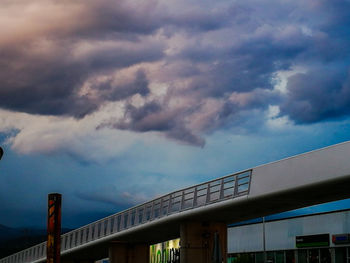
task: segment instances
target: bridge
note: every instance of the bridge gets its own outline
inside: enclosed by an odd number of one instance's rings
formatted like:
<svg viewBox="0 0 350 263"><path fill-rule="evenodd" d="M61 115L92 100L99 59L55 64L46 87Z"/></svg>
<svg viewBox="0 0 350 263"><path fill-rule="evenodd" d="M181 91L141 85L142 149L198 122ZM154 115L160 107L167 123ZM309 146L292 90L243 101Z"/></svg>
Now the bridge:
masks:
<svg viewBox="0 0 350 263"><path fill-rule="evenodd" d="M82 263L89 263L99 259L109 257L112 263L149 262L149 245L159 242L180 237L180 263L199 262L210 262L211 251L215 245L214 236L218 236L222 256L227 254L227 224L289 210L330 201L338 200L350 197L349 185L350 181L350 141L343 143L313 151L256 167L210 181L173 192L84 226L65 234L61 236L61 260L65 263L77 262ZM0 260L0 263L40 263L46 261L46 241Z"/></svg>

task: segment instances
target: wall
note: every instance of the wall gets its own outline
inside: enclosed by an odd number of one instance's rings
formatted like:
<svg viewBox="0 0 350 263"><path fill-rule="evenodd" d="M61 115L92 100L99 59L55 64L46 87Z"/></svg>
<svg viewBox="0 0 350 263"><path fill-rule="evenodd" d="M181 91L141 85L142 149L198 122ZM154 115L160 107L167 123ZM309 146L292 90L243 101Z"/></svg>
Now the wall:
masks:
<svg viewBox="0 0 350 263"><path fill-rule="evenodd" d="M329 233L331 238L332 234L339 234L350 233L350 211L337 212L317 215L300 217L269 222L265 223L266 250L280 250L295 249L295 236L301 235L324 234ZM228 253L235 253L248 252L263 251L263 230L262 223L257 224L252 224L243 226L231 227L228 230ZM331 246L335 245L330 241Z"/></svg>

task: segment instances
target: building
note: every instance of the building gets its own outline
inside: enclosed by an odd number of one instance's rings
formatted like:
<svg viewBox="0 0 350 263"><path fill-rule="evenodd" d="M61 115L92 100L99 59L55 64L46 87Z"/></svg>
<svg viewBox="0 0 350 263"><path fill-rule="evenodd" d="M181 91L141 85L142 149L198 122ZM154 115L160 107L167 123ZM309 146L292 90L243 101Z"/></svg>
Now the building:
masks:
<svg viewBox="0 0 350 263"><path fill-rule="evenodd" d="M330 212L292 217L288 218L254 223L244 223L229 227L228 232L228 263L263 263L266 257L266 262L277 263L350 263L350 209L333 212Z"/></svg>
<svg viewBox="0 0 350 263"><path fill-rule="evenodd" d="M280 219L267 220L257 219L252 223L243 222L228 227L228 263L262 263L266 262L271 263L350 263L350 209L336 211L326 212L309 215L296 216ZM150 246L150 263L175 263L180 262L180 239L174 239L162 243L156 244ZM109 263L108 259L97 261L97 263Z"/></svg>

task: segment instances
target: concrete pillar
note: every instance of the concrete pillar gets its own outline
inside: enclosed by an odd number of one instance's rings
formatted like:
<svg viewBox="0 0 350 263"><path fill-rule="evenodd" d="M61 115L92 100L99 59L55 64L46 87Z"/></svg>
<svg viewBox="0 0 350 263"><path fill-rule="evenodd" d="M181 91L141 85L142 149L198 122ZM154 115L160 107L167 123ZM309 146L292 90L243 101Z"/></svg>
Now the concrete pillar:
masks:
<svg viewBox="0 0 350 263"><path fill-rule="evenodd" d="M127 263L128 261L128 244L126 243L111 243L109 249L109 257L110 263Z"/></svg>
<svg viewBox="0 0 350 263"><path fill-rule="evenodd" d="M149 261L149 255L150 249L148 244L135 244L123 242L114 242L110 244L109 251L109 259L110 263L148 263Z"/></svg>
<svg viewBox="0 0 350 263"><path fill-rule="evenodd" d="M216 253L220 250L221 258L218 263L227 263L227 224L219 222L186 222L181 224L180 231L180 263L210 263L214 262L213 257L215 253L215 248L219 243L219 247L216 247ZM215 239L217 239L217 244L215 244Z"/></svg>
<svg viewBox="0 0 350 263"><path fill-rule="evenodd" d="M149 263L150 253L150 246L147 244L134 244L129 251L131 252L130 259L131 257L131 263Z"/></svg>

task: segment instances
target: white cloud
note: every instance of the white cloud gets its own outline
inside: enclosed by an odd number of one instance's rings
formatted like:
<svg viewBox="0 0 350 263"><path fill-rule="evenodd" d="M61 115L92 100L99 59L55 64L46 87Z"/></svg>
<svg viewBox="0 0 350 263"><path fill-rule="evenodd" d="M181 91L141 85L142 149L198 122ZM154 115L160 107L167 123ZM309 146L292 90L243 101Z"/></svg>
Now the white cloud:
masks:
<svg viewBox="0 0 350 263"><path fill-rule="evenodd" d="M293 124L292 123L289 119L288 116L279 116L280 112L279 106L275 105L269 105L268 109L267 109L265 114L267 119L266 122L266 126L272 130L276 131L277 130L286 130L292 128Z"/></svg>
<svg viewBox="0 0 350 263"><path fill-rule="evenodd" d="M280 70L275 72L273 77L272 80L272 81L274 85L274 89L282 93L282 94L286 94L287 92L287 88L288 78L294 75L299 73L303 73L307 72L307 68L304 66L302 66L298 65L300 66L295 66L288 70Z"/></svg>
<svg viewBox="0 0 350 263"><path fill-rule="evenodd" d="M7 141L13 150L23 154L29 154L33 153L46 154L65 153L87 160L85 161L103 162L111 158L118 156L129 149L129 147L136 143L145 139L145 135L125 131L105 129L96 129L102 119L112 115L117 116L120 105L113 104L109 104L100 111L79 120L73 118L33 115L0 110L0 121L2 125L0 128L0 132L8 133L12 130L18 131L11 134Z"/></svg>

